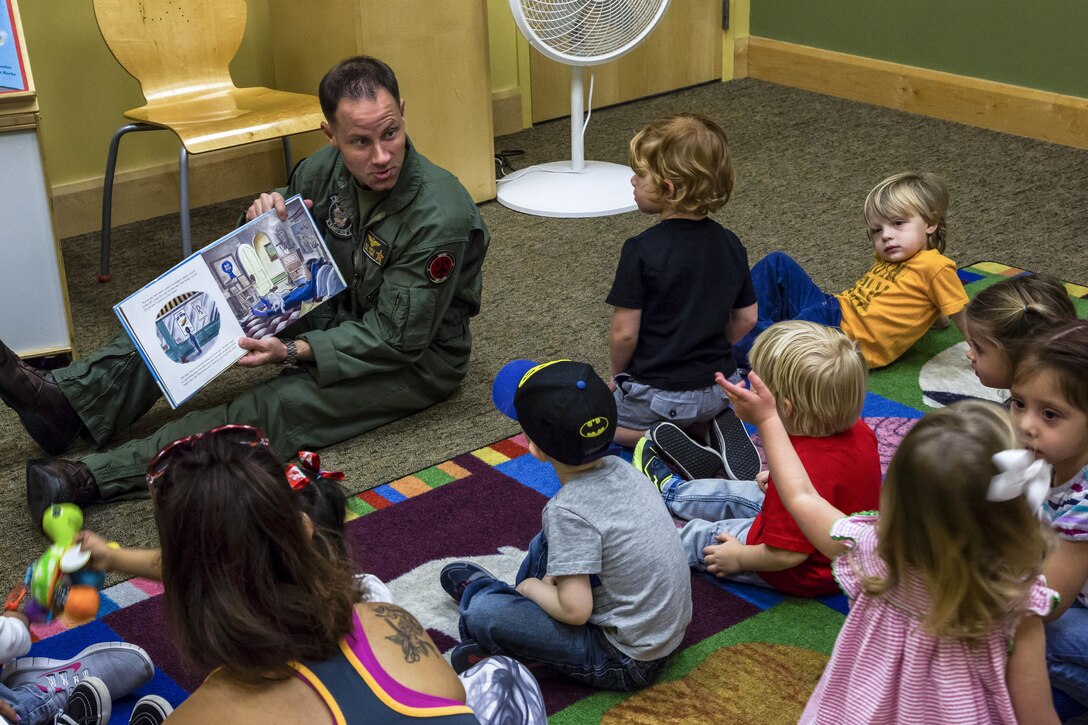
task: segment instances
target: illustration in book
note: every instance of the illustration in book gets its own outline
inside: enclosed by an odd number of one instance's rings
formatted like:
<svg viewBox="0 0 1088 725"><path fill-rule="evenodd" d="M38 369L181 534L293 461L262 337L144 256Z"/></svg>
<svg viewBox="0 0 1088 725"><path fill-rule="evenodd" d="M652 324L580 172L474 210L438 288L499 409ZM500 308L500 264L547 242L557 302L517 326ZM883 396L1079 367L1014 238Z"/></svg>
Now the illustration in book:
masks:
<svg viewBox="0 0 1088 725"><path fill-rule="evenodd" d="M287 221L281 220L273 209L199 251L115 306L116 313L174 408L178 406L246 353L236 343L242 337L261 338L278 333L310 310L347 288L300 195L287 200Z"/></svg>

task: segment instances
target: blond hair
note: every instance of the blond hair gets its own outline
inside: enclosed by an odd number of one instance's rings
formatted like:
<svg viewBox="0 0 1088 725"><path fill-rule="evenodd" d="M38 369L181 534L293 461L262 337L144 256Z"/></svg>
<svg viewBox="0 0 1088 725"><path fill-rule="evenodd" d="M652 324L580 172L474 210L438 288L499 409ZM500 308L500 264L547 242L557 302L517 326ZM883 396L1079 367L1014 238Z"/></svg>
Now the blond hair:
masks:
<svg viewBox="0 0 1088 725"><path fill-rule="evenodd" d="M1064 285L1052 278L1041 275L1026 275L1003 280L979 292L967 307L966 313L970 326L970 335L987 341L1003 352L1014 368L1034 336L1061 322L1078 319L1076 309Z"/></svg>
<svg viewBox="0 0 1088 725"><path fill-rule="evenodd" d="M716 123L701 115L686 113L655 120L637 133L629 144L630 163L636 174L649 176L662 202L679 212L706 215L720 209L729 199L733 188L734 176L726 134ZM668 192L670 183L673 187L671 196Z"/></svg>
<svg viewBox="0 0 1088 725"><path fill-rule="evenodd" d="M929 247L944 253L946 242L946 225L945 220L948 204L948 191L943 179L936 174L925 172L920 173L904 172L885 178L869 192L865 201L864 214L869 230L879 228L881 224L917 214L929 225L936 225L936 229L929 237Z"/></svg>
<svg viewBox="0 0 1088 725"><path fill-rule="evenodd" d="M777 323L769 327L756 338L749 356L752 367L779 401L788 400L792 407L789 419L791 432L800 435L820 437L828 436L847 430L857 422L865 400L868 367L856 344L837 329L802 320L791 320Z"/></svg>
<svg viewBox="0 0 1088 725"><path fill-rule="evenodd" d="M936 636L979 641L1023 605L1050 545L1049 529L1039 521L1022 495L1004 502L986 499L991 479L998 471L991 457L999 451L1018 447L1017 436L1009 415L996 404L980 401L962 401L926 414L903 439L889 466L881 497L878 553L887 564L888 576L866 580L864 589L875 596L890 591L914 574L924 582L929 598L929 611L917 613L924 629Z"/></svg>

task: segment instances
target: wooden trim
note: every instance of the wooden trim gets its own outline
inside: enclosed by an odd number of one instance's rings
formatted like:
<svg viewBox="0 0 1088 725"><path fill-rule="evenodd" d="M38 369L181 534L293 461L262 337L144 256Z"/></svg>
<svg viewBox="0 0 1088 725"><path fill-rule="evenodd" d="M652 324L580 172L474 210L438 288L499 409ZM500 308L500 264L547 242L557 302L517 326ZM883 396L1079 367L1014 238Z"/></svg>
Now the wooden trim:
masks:
<svg viewBox="0 0 1088 725"><path fill-rule="evenodd" d="M190 201L192 208L259 193L284 184L282 144L277 140L190 157ZM177 214L180 206L179 171L177 162L117 173L114 185L112 220L114 226L168 214ZM53 186L53 201L58 239L101 229L103 179L99 178ZM215 240L194 239L194 248Z"/></svg>
<svg viewBox="0 0 1088 725"><path fill-rule="evenodd" d="M749 53L750 37L747 36L734 39L733 78L735 79L746 78L750 76L749 67Z"/></svg>
<svg viewBox="0 0 1088 725"><path fill-rule="evenodd" d="M936 71L752 36L748 44L748 74L753 78L825 94L1083 149L1088 148L1088 99Z"/></svg>
<svg viewBox="0 0 1088 725"><path fill-rule="evenodd" d="M523 130L522 97L522 92L520 88L512 88L492 92L492 99L494 136L501 136Z"/></svg>

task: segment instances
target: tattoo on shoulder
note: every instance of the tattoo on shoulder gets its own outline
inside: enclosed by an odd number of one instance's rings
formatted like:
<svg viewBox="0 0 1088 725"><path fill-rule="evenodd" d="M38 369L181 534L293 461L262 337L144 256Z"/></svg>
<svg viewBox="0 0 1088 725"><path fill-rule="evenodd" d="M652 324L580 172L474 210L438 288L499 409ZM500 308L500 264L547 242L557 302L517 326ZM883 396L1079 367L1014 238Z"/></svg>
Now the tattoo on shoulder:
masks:
<svg viewBox="0 0 1088 725"><path fill-rule="evenodd" d="M398 607L381 605L372 611L375 615L385 620L393 630L394 634L385 638L400 646L406 662L413 663L420 661L422 657L431 655L440 656L437 649L427 636L425 631L416 619L406 611Z"/></svg>

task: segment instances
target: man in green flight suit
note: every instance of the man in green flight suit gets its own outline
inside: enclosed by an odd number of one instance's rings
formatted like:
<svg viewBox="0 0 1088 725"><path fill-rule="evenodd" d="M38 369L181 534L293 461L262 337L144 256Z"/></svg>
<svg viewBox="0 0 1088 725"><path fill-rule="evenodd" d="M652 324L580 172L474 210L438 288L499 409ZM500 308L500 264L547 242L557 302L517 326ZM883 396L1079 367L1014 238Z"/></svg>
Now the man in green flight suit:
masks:
<svg viewBox="0 0 1088 725"><path fill-rule="evenodd" d="M27 496L31 515L38 521L51 502L70 501L83 504L145 492L145 467L164 444L224 424L250 424L265 430L276 453L287 458L300 449L326 447L419 411L450 396L466 374L471 346L469 319L478 313L481 299L481 268L489 241L487 229L471 197L453 175L429 162L413 147L404 130L404 106L393 71L380 60L361 56L340 62L321 81L319 95L326 122L322 127L331 144L299 164L285 190L262 194L244 214L247 221L273 208L285 219L284 196L302 193L349 288L273 338L243 338L237 343L247 351L239 366L285 365L283 373L248 389L231 402L177 418L148 437L73 461L57 458L29 459L27 466ZM99 448L145 413L162 394L124 331L102 349L52 374L31 369L0 343L0 397L17 412L29 433L49 455L59 455L81 434Z"/></svg>

